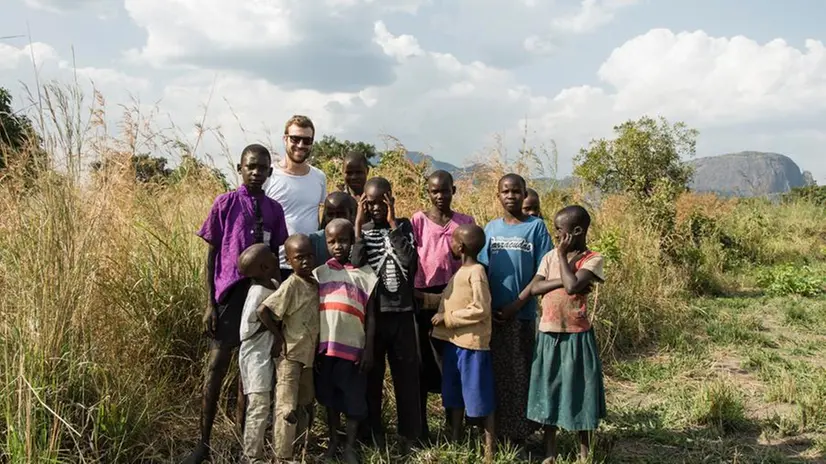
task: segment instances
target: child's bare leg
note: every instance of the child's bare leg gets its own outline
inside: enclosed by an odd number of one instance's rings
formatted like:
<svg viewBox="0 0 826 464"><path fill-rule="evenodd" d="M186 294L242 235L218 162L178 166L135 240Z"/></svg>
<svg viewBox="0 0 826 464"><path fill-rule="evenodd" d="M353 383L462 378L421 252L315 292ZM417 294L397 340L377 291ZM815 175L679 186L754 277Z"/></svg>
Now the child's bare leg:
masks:
<svg viewBox="0 0 826 464"><path fill-rule="evenodd" d="M549 464L555 462L556 454L557 454L556 447L556 440L557 428L553 426L545 426L544 429L545 456L546 458L543 462L543 464Z"/></svg>
<svg viewBox="0 0 826 464"><path fill-rule="evenodd" d="M359 464L360 460L356 451L356 444L359 428L359 421L352 418L346 418L346 443L344 453L344 462L348 464Z"/></svg>
<svg viewBox="0 0 826 464"><path fill-rule="evenodd" d="M583 462L586 461L590 453L591 443L591 437L592 431L579 431L580 449L580 458Z"/></svg>
<svg viewBox="0 0 826 464"><path fill-rule="evenodd" d="M237 382L237 387L238 387L236 408L235 415L235 423L239 428L240 434L242 437L244 433L246 413L245 413L247 406L247 398L243 391L243 384L241 378L239 374Z"/></svg>
<svg viewBox="0 0 826 464"><path fill-rule="evenodd" d="M227 346L219 345L213 347L209 353L208 368L203 388L202 409L200 427L201 439L195 450L184 460L184 464L199 464L210 458L210 442L212 429L217 409L221 386L227 371L233 348Z"/></svg>
<svg viewBox="0 0 826 464"><path fill-rule="evenodd" d="M338 446L338 435L337 430L340 423L340 414L336 411L328 407L326 410L328 430L329 442L328 450L325 454L325 459L334 459Z"/></svg>
<svg viewBox="0 0 826 464"><path fill-rule="evenodd" d="M484 460L485 464L491 464L493 461L493 457L495 453L495 445L496 441L495 430L495 413L492 413L486 417L484 421L485 439L485 453Z"/></svg>
<svg viewBox="0 0 826 464"><path fill-rule="evenodd" d="M464 409L460 408L452 408L448 410L449 412L450 430L451 436L450 434L451 441L455 442L461 440L463 431Z"/></svg>

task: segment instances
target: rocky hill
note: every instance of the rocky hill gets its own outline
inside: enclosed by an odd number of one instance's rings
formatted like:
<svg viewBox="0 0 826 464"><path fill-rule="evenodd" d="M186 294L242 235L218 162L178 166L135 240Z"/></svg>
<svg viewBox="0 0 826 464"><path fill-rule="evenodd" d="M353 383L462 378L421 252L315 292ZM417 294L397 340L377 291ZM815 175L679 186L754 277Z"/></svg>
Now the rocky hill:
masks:
<svg viewBox="0 0 826 464"><path fill-rule="evenodd" d="M773 195L787 192L793 188L805 186L812 183L811 173L803 172L793 160L783 154L747 151L697 159L690 162L695 168L695 174L690 189L699 192L708 192L728 196L758 196Z"/></svg>
<svg viewBox="0 0 826 464"><path fill-rule="evenodd" d="M462 169L450 163L439 161L428 155L419 152L411 151L407 151L407 158L416 164L426 160L430 163L430 170L444 170L452 174L456 174L462 171Z"/></svg>
<svg viewBox="0 0 826 464"><path fill-rule="evenodd" d="M793 188L814 184L812 176L809 172L801 170L793 160L783 154L747 151L695 159L689 162L695 169L695 175L690 187L694 192L713 193L725 196L771 196L787 192ZM425 159L431 163L432 169L443 169L458 177L474 170L474 166L460 168L450 163L439 161L430 156L417 152L408 152L408 158L417 163ZM574 179L568 177L552 182L548 179L533 179L533 183L540 188L551 184L563 187L572 185Z"/></svg>

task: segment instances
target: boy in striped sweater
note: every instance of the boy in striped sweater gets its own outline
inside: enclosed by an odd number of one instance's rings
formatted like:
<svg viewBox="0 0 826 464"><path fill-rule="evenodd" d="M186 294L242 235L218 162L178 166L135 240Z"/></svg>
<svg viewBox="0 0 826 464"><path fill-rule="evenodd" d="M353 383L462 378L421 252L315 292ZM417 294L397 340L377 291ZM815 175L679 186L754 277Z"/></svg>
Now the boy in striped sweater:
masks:
<svg viewBox="0 0 826 464"><path fill-rule="evenodd" d="M383 178L375 176L366 182L364 192L359 201L355 227L356 243L353 249L353 261L356 266L369 264L379 278L376 291L377 308L376 315L376 334L373 347L374 367L368 374L367 400L368 404L368 425L377 446L383 449L385 441L381 410L386 356L389 363L394 387L397 409L397 427L403 451L407 451L412 443L420 437L422 429L420 405L419 370L420 361L415 316L414 289L413 282L417 267L418 258L410 220L396 217L390 182Z"/></svg>
<svg viewBox="0 0 826 464"><path fill-rule="evenodd" d="M316 268L313 273L318 283L320 307L320 325L318 354L316 360L315 390L318 402L326 408L330 442L326 457L333 458L337 451L340 414L345 414L347 440L344 452L344 462L351 464L359 462L355 447L359 424L367 415L368 410L366 401L367 373L371 367L375 327L374 302L373 294L378 278L369 266L354 267L350 261L351 248L355 238L353 225L345 219L334 219L324 228L329 253L333 257L324 264Z"/></svg>

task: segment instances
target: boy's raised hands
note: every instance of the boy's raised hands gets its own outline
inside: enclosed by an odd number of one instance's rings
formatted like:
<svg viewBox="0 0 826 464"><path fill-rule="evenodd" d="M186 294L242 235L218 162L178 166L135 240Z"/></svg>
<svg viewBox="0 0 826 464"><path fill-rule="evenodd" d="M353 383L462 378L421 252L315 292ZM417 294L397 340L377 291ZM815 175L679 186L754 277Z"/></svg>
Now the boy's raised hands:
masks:
<svg viewBox="0 0 826 464"><path fill-rule="evenodd" d="M387 221L391 228L394 229L397 227L396 221L395 206L395 199L389 192L384 194L384 202L387 207Z"/></svg>

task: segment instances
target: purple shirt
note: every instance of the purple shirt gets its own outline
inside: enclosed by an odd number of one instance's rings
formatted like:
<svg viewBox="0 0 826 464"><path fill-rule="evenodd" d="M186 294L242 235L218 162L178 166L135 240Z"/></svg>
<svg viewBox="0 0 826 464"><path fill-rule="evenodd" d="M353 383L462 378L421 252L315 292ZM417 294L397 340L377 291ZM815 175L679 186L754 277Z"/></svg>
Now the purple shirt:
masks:
<svg viewBox="0 0 826 464"><path fill-rule="evenodd" d="M469 224L475 224L474 217L454 212L451 219L443 226L433 222L424 212L420 211L412 216L411 221L418 254L419 263L413 286L418 289L446 285L461 266L461 261L452 258L450 251L450 245L453 233L460 225Z"/></svg>
<svg viewBox="0 0 826 464"><path fill-rule="evenodd" d="M214 286L216 302L220 303L229 289L244 278L237 269L237 259L245 249L255 243L254 237L255 219L252 196L243 185L235 191L222 194L217 197L207 218L197 235L217 249L215 265ZM288 234L283 209L279 203L269 198L262 192L253 196L259 201L264 234L264 243L269 245L275 252L286 241Z"/></svg>

